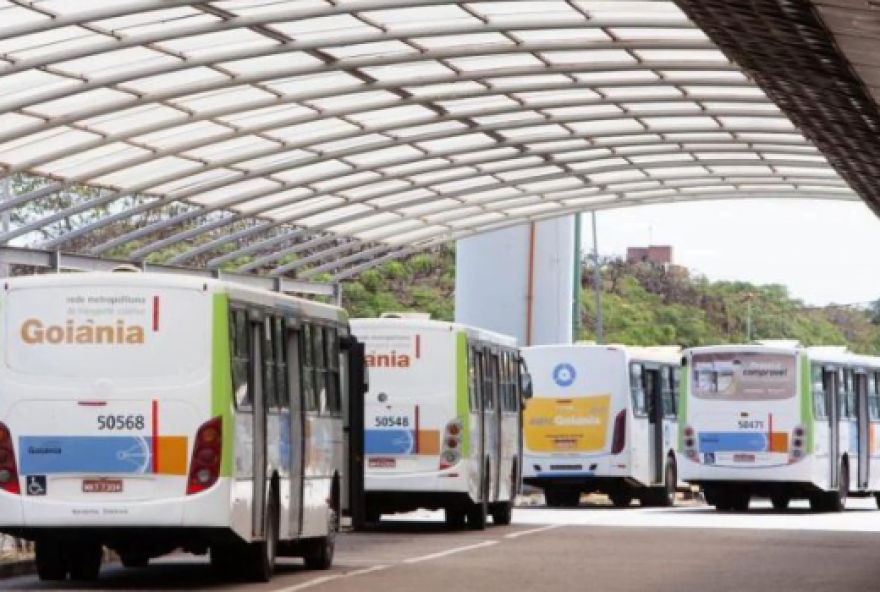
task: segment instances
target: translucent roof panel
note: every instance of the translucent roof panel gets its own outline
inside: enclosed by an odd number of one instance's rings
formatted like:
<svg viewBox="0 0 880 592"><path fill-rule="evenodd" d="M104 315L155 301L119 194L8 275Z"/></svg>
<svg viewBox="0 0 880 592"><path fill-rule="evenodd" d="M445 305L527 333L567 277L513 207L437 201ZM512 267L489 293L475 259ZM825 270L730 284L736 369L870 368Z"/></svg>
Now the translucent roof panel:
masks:
<svg viewBox="0 0 880 592"><path fill-rule="evenodd" d="M344 0L251 1L247 0L133 0L123 3L3 0L0 4L0 177L26 173L44 181L0 203L0 210L25 207L44 199L0 238L54 249L79 248L100 256L128 244L131 258L160 257L182 265L203 257L209 267L229 266L310 277L323 272L342 278L377 262L460 237L582 211L689 200L788 197L859 199L783 112L670 1ZM63 232L34 240L62 220L68 221ZM77 195L48 210L46 197Z"/></svg>

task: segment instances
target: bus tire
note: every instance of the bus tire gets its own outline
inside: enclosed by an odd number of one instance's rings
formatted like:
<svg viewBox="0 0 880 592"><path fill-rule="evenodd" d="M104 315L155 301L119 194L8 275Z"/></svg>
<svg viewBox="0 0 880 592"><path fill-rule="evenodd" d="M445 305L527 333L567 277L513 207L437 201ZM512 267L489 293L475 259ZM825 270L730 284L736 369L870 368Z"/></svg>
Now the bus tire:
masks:
<svg viewBox="0 0 880 592"><path fill-rule="evenodd" d="M507 502L499 502L493 505L491 511L493 523L497 525L509 525L512 520L513 501Z"/></svg>
<svg viewBox="0 0 880 592"><path fill-rule="evenodd" d="M472 503L467 512L467 524L469 529L474 530L485 530L487 525L488 505L485 500Z"/></svg>
<svg viewBox="0 0 880 592"><path fill-rule="evenodd" d="M751 493L746 489L734 491L731 496L731 509L738 512L745 512L749 510L751 498Z"/></svg>
<svg viewBox="0 0 880 592"><path fill-rule="evenodd" d="M732 492L725 490L716 490L714 496L714 505L717 511L729 511L733 509L733 497Z"/></svg>
<svg viewBox="0 0 880 592"><path fill-rule="evenodd" d="M778 511L783 511L788 509L791 499L790 497L784 494L778 494L771 496L771 502L774 509Z"/></svg>
<svg viewBox="0 0 880 592"><path fill-rule="evenodd" d="M268 498L268 502L264 514L264 536L263 540L250 543L246 548L244 568L246 578L253 582L268 582L273 576L278 546L278 505L277 496L273 488Z"/></svg>
<svg viewBox="0 0 880 592"><path fill-rule="evenodd" d="M148 566L150 561L149 555L142 553L131 552L125 553L119 555L122 565L127 568L144 568Z"/></svg>
<svg viewBox="0 0 880 592"><path fill-rule="evenodd" d="M667 507L673 507L675 503L677 488L677 467L673 457L669 456L667 459L666 468L664 475L664 490L662 493L662 506Z"/></svg>
<svg viewBox="0 0 880 592"><path fill-rule="evenodd" d="M634 497L631 491L627 490L623 490L621 491L617 491L609 494L609 498L614 507L621 508L625 508L630 506Z"/></svg>
<svg viewBox="0 0 880 592"><path fill-rule="evenodd" d="M877 507L880 509L880 493L874 493L874 496Z"/></svg>
<svg viewBox="0 0 880 592"><path fill-rule="evenodd" d="M849 477L848 464L845 459L841 461L838 477L838 487L836 491L828 492L825 495L826 511L833 512L841 512L845 511L849 490Z"/></svg>
<svg viewBox="0 0 880 592"><path fill-rule="evenodd" d="M92 581L97 579L99 575L103 556L103 547L99 543L91 542L78 542L67 547L67 565L71 580L76 581Z"/></svg>
<svg viewBox="0 0 880 592"><path fill-rule="evenodd" d="M335 544L339 528L338 504L334 501L328 511L328 535L308 542L306 550L303 556L305 565L308 569L315 570L326 570L332 567L333 560L335 553Z"/></svg>
<svg viewBox="0 0 880 592"><path fill-rule="evenodd" d="M451 529L460 529L465 526L466 518L466 511L458 506L454 506L450 507L446 507L444 512L445 514L445 522L447 527Z"/></svg>
<svg viewBox="0 0 880 592"><path fill-rule="evenodd" d="M50 539L38 539L35 544L35 563L38 576L41 581L62 581L66 579L68 569L63 545L58 541Z"/></svg>
<svg viewBox="0 0 880 592"><path fill-rule="evenodd" d="M543 490L545 501L545 505L548 507L564 507L565 495L561 488L547 486Z"/></svg>

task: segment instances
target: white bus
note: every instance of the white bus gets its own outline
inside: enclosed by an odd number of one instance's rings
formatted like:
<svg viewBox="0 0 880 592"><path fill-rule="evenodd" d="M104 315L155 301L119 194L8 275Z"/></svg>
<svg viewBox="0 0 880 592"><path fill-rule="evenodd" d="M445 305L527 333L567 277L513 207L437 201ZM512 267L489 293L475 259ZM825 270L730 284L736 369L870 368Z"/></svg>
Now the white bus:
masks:
<svg viewBox="0 0 880 592"><path fill-rule="evenodd" d="M600 492L607 494L616 507L627 507L636 497L643 506L672 506L679 482L676 461L677 421L676 416L681 359L679 347L638 347L573 344L522 348L523 354L534 381L535 396L526 408L524 424L525 447L524 464L524 483L543 489L547 505L553 507L577 507L582 493Z"/></svg>
<svg viewBox="0 0 880 592"><path fill-rule="evenodd" d="M428 315L401 313L384 315L379 319L351 319L352 332L365 346L371 386L365 401L365 502L368 521L378 521L383 514L411 511L420 508L444 510L447 524L459 528L466 520L470 528L485 529L488 513L496 524L508 524L521 479L521 416L525 373L514 338L448 322L429 320Z"/></svg>
<svg viewBox="0 0 880 592"><path fill-rule="evenodd" d="M171 275L116 273L74 273L3 280L0 302L0 333L3 337L0 385L0 531L35 541L38 575L45 580L92 580L99 575L103 546L116 551L125 566L145 566L150 559L177 549L210 556L213 565L227 573L264 581L271 577L276 555L303 556L308 567L326 570L331 564L339 521L344 463L342 413L349 366L363 362L345 350L352 342L343 309L224 282Z"/></svg>
<svg viewBox="0 0 880 592"><path fill-rule="evenodd" d="M685 352L689 380L682 406L681 425L682 479L702 487L708 503L720 510L747 510L752 496L769 497L776 509L786 509L793 498L808 499L813 511L843 511L849 493L867 495L880 489L880 359L851 354L843 348L822 347L802 348L795 344L770 343L750 345L694 348Z"/></svg>

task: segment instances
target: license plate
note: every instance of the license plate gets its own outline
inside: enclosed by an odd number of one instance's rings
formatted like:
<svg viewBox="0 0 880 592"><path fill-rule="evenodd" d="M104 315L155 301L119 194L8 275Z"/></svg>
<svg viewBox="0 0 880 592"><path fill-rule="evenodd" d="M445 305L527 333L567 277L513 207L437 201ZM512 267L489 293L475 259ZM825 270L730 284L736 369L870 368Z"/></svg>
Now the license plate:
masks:
<svg viewBox="0 0 880 592"><path fill-rule="evenodd" d="M756 458L754 454L734 454L733 458L734 462L755 462Z"/></svg>
<svg viewBox="0 0 880 592"><path fill-rule="evenodd" d="M123 481L120 479L84 479L82 483L82 493L119 493L123 492Z"/></svg>
<svg viewBox="0 0 880 592"><path fill-rule="evenodd" d="M396 468L396 459L392 458L370 458L368 462L369 468Z"/></svg>

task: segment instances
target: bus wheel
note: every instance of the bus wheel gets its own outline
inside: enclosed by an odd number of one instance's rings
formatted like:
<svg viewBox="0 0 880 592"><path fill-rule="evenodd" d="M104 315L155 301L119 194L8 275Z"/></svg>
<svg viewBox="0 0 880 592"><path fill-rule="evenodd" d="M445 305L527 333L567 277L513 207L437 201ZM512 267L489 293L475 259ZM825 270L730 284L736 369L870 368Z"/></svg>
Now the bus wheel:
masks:
<svg viewBox="0 0 880 592"><path fill-rule="evenodd" d="M732 492L724 490L717 490L713 496L715 509L719 511L729 511L733 509L733 497Z"/></svg>
<svg viewBox="0 0 880 592"><path fill-rule="evenodd" d="M880 509L880 493L874 493L875 502L876 502L878 509Z"/></svg>
<svg viewBox="0 0 880 592"><path fill-rule="evenodd" d="M335 543L339 528L339 520L335 502L328 512L328 532L327 536L310 541L308 546L303 556L305 565L308 569L317 570L326 570L331 568L335 552Z"/></svg>
<svg viewBox="0 0 880 592"><path fill-rule="evenodd" d="M130 553L120 554L120 560L123 566L127 568L144 568L148 566L150 559L149 555L135 552L136 553Z"/></svg>
<svg viewBox="0 0 880 592"><path fill-rule="evenodd" d="M791 499L789 496L782 494L777 494L772 496L771 497L771 502L774 509L780 511L788 509Z"/></svg>
<svg viewBox="0 0 880 592"><path fill-rule="evenodd" d="M609 494L609 499L615 507L621 508L625 508L631 505L633 498L633 494L628 490L624 490L622 491L617 491Z"/></svg>
<svg viewBox="0 0 880 592"><path fill-rule="evenodd" d="M472 503L467 512L467 519L468 527L472 530L484 530L487 525L487 521L488 509L486 501L482 499L482 501Z"/></svg>
<svg viewBox="0 0 880 592"><path fill-rule="evenodd" d="M826 493L826 511L835 512L841 512L845 511L849 490L849 479L848 466L846 462L842 461L840 466L838 482L838 490Z"/></svg>
<svg viewBox="0 0 880 592"><path fill-rule="evenodd" d="M64 553L64 547L60 542L49 539L37 539L35 546L35 551L36 555L35 559L36 567L39 579L43 581L61 581L66 579L67 575L67 565Z"/></svg>
<svg viewBox="0 0 880 592"><path fill-rule="evenodd" d="M100 571L102 561L103 549L99 543L85 542L78 542L67 547L67 561L71 580L78 581L92 581L98 578Z"/></svg>
<svg viewBox="0 0 880 592"><path fill-rule="evenodd" d="M509 525L512 520L513 501L507 502L500 502L493 505L491 512L494 524L499 525Z"/></svg>
<svg viewBox="0 0 880 592"><path fill-rule="evenodd" d="M455 506L453 507L445 507L445 522L447 526L452 529L460 529L465 525L466 511L459 507Z"/></svg>
<svg viewBox="0 0 880 592"><path fill-rule="evenodd" d="M735 511L744 512L749 510L751 494L747 489L734 491L730 498L731 504L731 509Z"/></svg>
<svg viewBox="0 0 880 592"><path fill-rule="evenodd" d="M677 486L677 468L674 459L670 457L668 458L664 477L664 486L662 505L664 506L671 507L675 505Z"/></svg>
<svg viewBox="0 0 880 592"><path fill-rule="evenodd" d="M244 568L247 579L254 582L268 582L273 576L278 545L278 504L274 490L270 491L269 500L264 513L264 540L250 543L247 547Z"/></svg>
<svg viewBox="0 0 880 592"><path fill-rule="evenodd" d="M564 507L565 496L564 493L561 489L548 486L544 488L543 492L545 500L545 505L548 507Z"/></svg>

